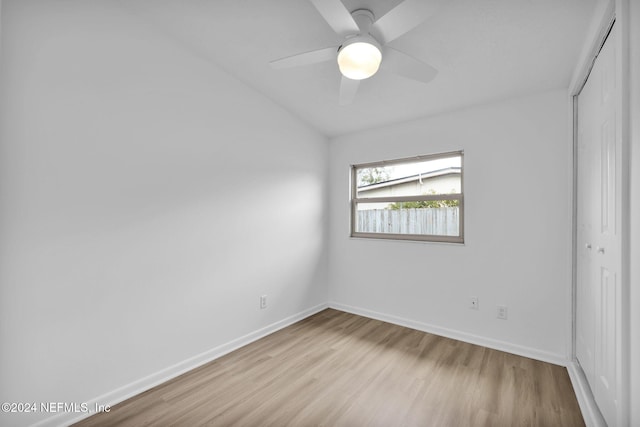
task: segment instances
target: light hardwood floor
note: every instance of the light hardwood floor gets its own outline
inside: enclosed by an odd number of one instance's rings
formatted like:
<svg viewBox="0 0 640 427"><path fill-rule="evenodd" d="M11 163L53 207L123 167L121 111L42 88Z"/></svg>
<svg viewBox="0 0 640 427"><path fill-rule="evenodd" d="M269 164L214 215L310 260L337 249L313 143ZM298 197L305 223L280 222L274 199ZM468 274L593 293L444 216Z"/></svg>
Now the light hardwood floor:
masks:
<svg viewBox="0 0 640 427"><path fill-rule="evenodd" d="M76 426L202 426L447 426L584 426L583 420L566 369L562 367L342 312L328 309L273 334L113 407L111 412L98 414L80 422Z"/></svg>

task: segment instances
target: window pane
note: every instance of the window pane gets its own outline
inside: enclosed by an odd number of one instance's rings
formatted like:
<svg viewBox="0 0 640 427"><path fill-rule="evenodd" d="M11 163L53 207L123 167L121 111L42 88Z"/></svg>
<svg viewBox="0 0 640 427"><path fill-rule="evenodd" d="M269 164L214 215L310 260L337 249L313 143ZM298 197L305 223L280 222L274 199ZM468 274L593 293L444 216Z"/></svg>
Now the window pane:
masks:
<svg viewBox="0 0 640 427"><path fill-rule="evenodd" d="M355 219L356 224L355 231L365 233L409 234L416 235L460 236L460 216L458 200L435 200L437 201L404 202L391 204L387 203L357 203Z"/></svg>
<svg viewBox="0 0 640 427"><path fill-rule="evenodd" d="M456 155L451 157L372 167L360 167L356 168L357 184L357 198L410 196L438 194L461 194L461 155Z"/></svg>
<svg viewBox="0 0 640 427"><path fill-rule="evenodd" d="M431 160L427 160L384 166L356 168L358 198L371 197L414 196L433 194L460 194L461 186L460 172L462 163L460 156L456 156Z"/></svg>

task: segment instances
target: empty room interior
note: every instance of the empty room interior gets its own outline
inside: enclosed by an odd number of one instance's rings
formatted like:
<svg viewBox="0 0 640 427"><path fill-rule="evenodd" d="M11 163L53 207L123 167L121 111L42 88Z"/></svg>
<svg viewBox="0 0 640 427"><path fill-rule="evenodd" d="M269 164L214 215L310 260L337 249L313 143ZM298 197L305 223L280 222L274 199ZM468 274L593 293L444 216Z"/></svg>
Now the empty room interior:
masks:
<svg viewBox="0 0 640 427"><path fill-rule="evenodd" d="M640 426L640 129L640 2L633 0L0 0L0 426L317 426Z"/></svg>

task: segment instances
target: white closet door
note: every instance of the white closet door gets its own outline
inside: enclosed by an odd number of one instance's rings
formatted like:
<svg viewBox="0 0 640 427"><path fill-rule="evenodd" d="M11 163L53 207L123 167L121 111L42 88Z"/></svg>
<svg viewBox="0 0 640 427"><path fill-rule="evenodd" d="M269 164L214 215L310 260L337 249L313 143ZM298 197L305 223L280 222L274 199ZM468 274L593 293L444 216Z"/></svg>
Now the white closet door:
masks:
<svg viewBox="0 0 640 427"><path fill-rule="evenodd" d="M578 99L578 113L577 270L576 356L585 373L599 408L610 427L618 425L621 376L621 304L620 281L621 258L620 217L621 190L620 185L620 142L616 134L615 39L612 31L596 60L594 67Z"/></svg>
<svg viewBox="0 0 640 427"><path fill-rule="evenodd" d="M596 272L592 260L594 250L595 222L597 208L595 190L597 184L593 170L597 170L595 153L597 129L595 115L597 94L601 91L599 87L600 79L594 79L594 71L590 78L580 94L578 101L578 135L577 148L578 152L577 195L577 261L576 278L577 282L576 297L576 356L583 370L588 381L591 385L595 384L595 288L594 284Z"/></svg>

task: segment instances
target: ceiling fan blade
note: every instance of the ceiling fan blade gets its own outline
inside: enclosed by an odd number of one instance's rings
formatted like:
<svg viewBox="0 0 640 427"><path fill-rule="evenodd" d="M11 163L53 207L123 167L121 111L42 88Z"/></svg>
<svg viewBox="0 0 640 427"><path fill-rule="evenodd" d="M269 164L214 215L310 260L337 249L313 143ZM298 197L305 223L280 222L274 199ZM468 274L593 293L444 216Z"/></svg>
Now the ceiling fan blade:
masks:
<svg viewBox="0 0 640 427"><path fill-rule="evenodd" d="M384 59L381 64L381 68L410 79L425 83L429 83L437 75L438 71L431 66L407 54L387 46L384 52Z"/></svg>
<svg viewBox="0 0 640 427"><path fill-rule="evenodd" d="M324 62L336 59L337 51L338 47L331 47L298 54L272 61L269 63L273 69L278 69L289 68L293 67L309 65L317 63Z"/></svg>
<svg viewBox="0 0 640 427"><path fill-rule="evenodd" d="M310 0L319 12L336 33L344 37L345 36L359 33L360 31L358 26L348 10L340 0Z"/></svg>
<svg viewBox="0 0 640 427"><path fill-rule="evenodd" d="M361 80L355 80L342 76L340 87L339 100L339 105L348 105L352 103L355 97L358 88Z"/></svg>
<svg viewBox="0 0 640 427"><path fill-rule="evenodd" d="M439 1L431 0L405 0L393 9L376 21L373 25L373 29L384 45L408 32L423 22L429 17L434 14L439 5Z"/></svg>

